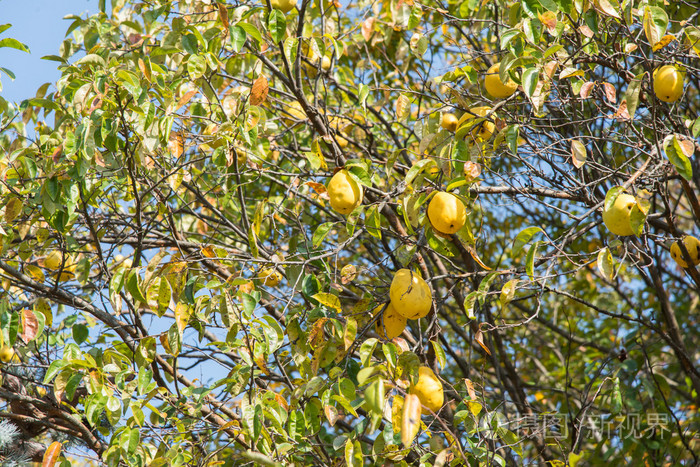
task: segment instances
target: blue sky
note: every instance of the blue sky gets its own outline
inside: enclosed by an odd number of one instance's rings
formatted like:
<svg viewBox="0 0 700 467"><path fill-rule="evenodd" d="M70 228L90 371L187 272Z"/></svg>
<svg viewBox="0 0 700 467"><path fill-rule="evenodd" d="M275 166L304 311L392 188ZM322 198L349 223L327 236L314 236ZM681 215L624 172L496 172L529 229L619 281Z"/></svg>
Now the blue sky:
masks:
<svg viewBox="0 0 700 467"><path fill-rule="evenodd" d="M95 13L98 8L98 0L0 0L0 24L12 24L12 27L0 35L0 38L12 37L22 42L29 47L31 55L9 48L0 48L0 66L11 70L17 76L14 81L0 71L2 86L1 96L10 101L17 102L34 96L37 88L46 82L55 82L60 76L56 62L40 59L46 55L57 55L60 46L70 22L62 17L71 14L77 14L84 17L87 12Z"/></svg>

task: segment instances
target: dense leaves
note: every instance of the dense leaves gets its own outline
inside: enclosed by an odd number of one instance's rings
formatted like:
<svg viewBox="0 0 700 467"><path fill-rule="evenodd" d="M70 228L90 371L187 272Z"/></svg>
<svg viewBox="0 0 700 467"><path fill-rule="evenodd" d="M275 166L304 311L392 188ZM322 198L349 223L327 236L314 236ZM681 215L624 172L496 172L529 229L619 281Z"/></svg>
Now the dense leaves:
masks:
<svg viewBox="0 0 700 467"><path fill-rule="evenodd" d="M111 0L93 17L74 17L55 56L62 77L18 104L0 98L1 347L14 349L2 363L2 416L21 428L23 443L34 443L36 461L88 456L110 465L538 465L697 464L698 445L700 271L677 266L668 253L673 242L700 229L698 17L690 1L589 0L332 2L301 0L286 14L286 2L148 1ZM388 342L377 331L395 272L405 267L424 279L432 291L431 311ZM435 190L453 193L466 205L467 223L452 236L435 231L425 213ZM340 168L364 191L363 203L346 216L332 210L327 183ZM442 383L445 403L439 411L425 410L411 390L422 364L432 368ZM654 69L673 63L684 78L683 94L675 103L658 100L652 82ZM635 197L625 220L635 235L617 237L605 227L601 215L623 191ZM492 99L482 82L494 63L501 83L512 80L519 88L503 99ZM15 39L2 39L0 45L25 50Z"/></svg>

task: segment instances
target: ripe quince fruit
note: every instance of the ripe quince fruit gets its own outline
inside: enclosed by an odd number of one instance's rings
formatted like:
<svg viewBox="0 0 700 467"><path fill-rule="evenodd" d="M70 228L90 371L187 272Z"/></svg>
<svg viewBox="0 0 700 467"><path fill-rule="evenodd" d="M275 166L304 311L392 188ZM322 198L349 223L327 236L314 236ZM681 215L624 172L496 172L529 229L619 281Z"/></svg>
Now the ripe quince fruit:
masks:
<svg viewBox="0 0 700 467"><path fill-rule="evenodd" d="M390 340L400 335L406 327L407 319L395 310L391 303L389 303L382 314L382 315L377 321L375 326L377 334L383 339ZM381 305L374 309L375 314L380 312L384 305Z"/></svg>
<svg viewBox="0 0 700 467"><path fill-rule="evenodd" d="M272 8L279 10L286 14L294 8L297 4L297 0L270 0L270 5L271 3Z"/></svg>
<svg viewBox="0 0 700 467"><path fill-rule="evenodd" d="M390 292L391 304L398 313L408 319L418 319L422 318L428 314L432 306L432 293L427 283L418 275L407 269L401 269L395 273L390 288Z"/></svg>
<svg viewBox="0 0 700 467"><path fill-rule="evenodd" d="M700 240L693 236L685 236L682 241L691 258L693 266L700 264ZM689 266L683 255L678 240L672 244L670 250L671 256L677 264L683 268L688 268Z"/></svg>
<svg viewBox="0 0 700 467"><path fill-rule="evenodd" d="M486 73L484 80L484 85L488 93L493 97L497 99L504 99L509 97L517 91L518 86L514 81L508 78L506 82L501 81L499 74L500 66L500 62L491 66Z"/></svg>
<svg viewBox="0 0 700 467"><path fill-rule="evenodd" d="M363 197L363 187L351 176L347 170L344 169L337 172L331 179L327 187L327 192L330 199L330 204L333 209L341 214L347 215L352 212L355 208L361 204Z"/></svg>
<svg viewBox="0 0 700 467"><path fill-rule="evenodd" d="M471 109L462 116L459 121L457 127L458 131L461 127L468 126L473 127L471 130L471 134L474 139L478 141L485 141L489 139L495 130L495 124L489 120L484 120L474 125L470 120L480 117L484 117L489 114L491 108L487 106L479 106Z"/></svg>
<svg viewBox="0 0 700 467"><path fill-rule="evenodd" d="M419 366L419 377L417 382L409 388L409 393L417 395L423 407L422 413L425 414L431 413L426 408L433 412L437 412L441 409L444 402L444 393L442 384L431 369L426 366Z"/></svg>
<svg viewBox="0 0 700 467"><path fill-rule="evenodd" d="M452 113L443 113L441 119L441 126L446 130L451 132L455 132L457 128L458 121L459 121L457 117Z"/></svg>
<svg viewBox="0 0 700 467"><path fill-rule="evenodd" d="M655 95L662 101L671 103L677 101L683 93L684 83L684 73L678 69L673 65L665 65L656 69L653 73L653 86Z"/></svg>
<svg viewBox="0 0 700 467"><path fill-rule="evenodd" d="M460 230L466 221L466 210L464 205L461 200L451 193L443 192L439 192L430 201L427 212L429 220L434 229L443 234L449 235L455 233Z"/></svg>
<svg viewBox="0 0 700 467"><path fill-rule="evenodd" d="M282 274L273 268L263 268L259 273L259 277L262 281L264 285L271 287L275 287L281 282L282 278Z"/></svg>
<svg viewBox="0 0 700 467"><path fill-rule="evenodd" d="M630 216L632 208L636 205L636 200L634 196L626 193L621 193L616 199L616 200L612 207L608 210L603 209L603 220L608 230L614 234L622 236L634 235L630 222Z"/></svg>

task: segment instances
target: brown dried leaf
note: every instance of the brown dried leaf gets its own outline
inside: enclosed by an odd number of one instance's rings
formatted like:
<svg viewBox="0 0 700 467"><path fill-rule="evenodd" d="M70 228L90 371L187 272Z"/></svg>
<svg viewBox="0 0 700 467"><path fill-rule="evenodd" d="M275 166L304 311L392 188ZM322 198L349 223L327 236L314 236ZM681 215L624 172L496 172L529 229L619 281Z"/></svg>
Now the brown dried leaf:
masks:
<svg viewBox="0 0 700 467"><path fill-rule="evenodd" d="M463 173L467 182L472 182L480 176L481 172L481 167L478 163L467 161L464 164Z"/></svg>
<svg viewBox="0 0 700 467"><path fill-rule="evenodd" d="M363 38L368 42L373 34L375 21L376 21L374 17L370 17L365 20L362 24L361 31Z"/></svg>
<svg viewBox="0 0 700 467"><path fill-rule="evenodd" d="M475 390L472 381L469 379L464 379L465 383L470 399L475 400L477 398Z"/></svg>
<svg viewBox="0 0 700 467"><path fill-rule="evenodd" d="M476 251L473 246L469 245L466 246L468 252L469 252L472 257L480 266L486 270L490 270L492 269L485 265L478 255Z"/></svg>
<svg viewBox="0 0 700 467"><path fill-rule="evenodd" d="M485 345L483 336L483 332L479 329L476 334L475 337L476 342L477 342L484 351L489 355L491 355L491 352L486 345Z"/></svg>
<svg viewBox="0 0 700 467"><path fill-rule="evenodd" d="M580 91L580 97L583 99L588 99L590 96L594 88L596 83L594 82L590 82L590 81L583 84Z"/></svg>
<svg viewBox="0 0 700 467"><path fill-rule="evenodd" d="M175 158L179 158L183 154L184 150L184 139L181 133L177 132L172 132L168 144L168 148L171 153Z"/></svg>
<svg viewBox="0 0 700 467"><path fill-rule="evenodd" d="M218 3L218 9L219 17L222 23L227 30L229 27L229 20L228 11L225 3Z"/></svg>
<svg viewBox="0 0 700 467"><path fill-rule="evenodd" d="M594 36L594 32L586 25L584 24L579 27L579 31L585 36L588 38L592 38Z"/></svg>
<svg viewBox="0 0 700 467"><path fill-rule="evenodd" d="M260 105L265 101L268 94L269 87L267 78L263 75L260 75L254 82L251 90L250 99L250 104L256 106Z"/></svg>
<svg viewBox="0 0 700 467"><path fill-rule="evenodd" d="M149 82L151 82L151 70L150 68L142 58L138 58L138 66L140 70Z"/></svg>
<svg viewBox="0 0 700 467"><path fill-rule="evenodd" d="M175 109L173 110L177 111L180 108L185 105L191 100L193 96L197 94L198 90L195 89L188 92L181 97L177 104Z"/></svg>
<svg viewBox="0 0 700 467"><path fill-rule="evenodd" d="M38 330L38 323L37 319L35 315L32 311L28 309L24 309L22 312L22 327L21 336L23 340L27 343L31 341L36 337Z"/></svg>
<svg viewBox="0 0 700 467"><path fill-rule="evenodd" d="M328 318L319 318L313 325L308 337L308 341L313 349L319 346L323 342L324 338L324 325Z"/></svg>
<svg viewBox="0 0 700 467"><path fill-rule="evenodd" d="M545 11L544 13L538 14L540 20L550 33L554 35L556 32L557 20L556 13L549 11Z"/></svg>
<svg viewBox="0 0 700 467"><path fill-rule="evenodd" d="M616 95L616 91L615 87L611 84L607 82L603 82L602 84L604 88L606 99L612 103L616 103L617 102Z"/></svg>
<svg viewBox="0 0 700 467"><path fill-rule="evenodd" d="M613 114L612 118L614 118L619 121L621 121L630 120L630 116L627 107L627 102L623 100L620 105L617 111Z"/></svg>

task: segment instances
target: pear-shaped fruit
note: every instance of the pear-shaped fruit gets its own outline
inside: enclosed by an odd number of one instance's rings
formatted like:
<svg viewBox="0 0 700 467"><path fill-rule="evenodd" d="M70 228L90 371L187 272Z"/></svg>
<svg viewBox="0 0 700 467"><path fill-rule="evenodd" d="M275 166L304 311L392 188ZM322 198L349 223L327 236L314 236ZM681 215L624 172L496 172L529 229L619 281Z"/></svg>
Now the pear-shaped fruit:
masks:
<svg viewBox="0 0 700 467"><path fill-rule="evenodd" d="M608 230L614 234L622 236L634 235L630 222L630 216L632 208L636 205L636 198L630 194L622 193L616 199L612 207L607 211L604 207L603 214L603 220Z"/></svg>
<svg viewBox="0 0 700 467"><path fill-rule="evenodd" d="M453 234L462 228L466 221L466 210L464 205L461 200L451 193L443 192L438 192L431 200L427 211L430 222L434 229L443 234Z"/></svg>
<svg viewBox="0 0 700 467"><path fill-rule="evenodd" d="M405 328L407 322L406 318L398 313L394 308L391 303L389 303L380 318L376 323L376 331L382 339L389 340L393 339L401 334ZM381 305L375 309L375 313L379 313L383 307L383 305Z"/></svg>
<svg viewBox="0 0 700 467"><path fill-rule="evenodd" d="M432 293L427 283L418 275L407 269L401 269L395 273L390 288L390 292L391 304L398 313L408 319L420 319L428 314L432 305Z"/></svg>
<svg viewBox="0 0 700 467"><path fill-rule="evenodd" d="M361 204L363 196L363 189L361 185L351 177L347 170L340 170L332 177L328 185L327 190L331 206L334 210L342 214L346 215L352 212L355 208Z"/></svg>
<svg viewBox="0 0 700 467"><path fill-rule="evenodd" d="M685 236L682 241L690 256L693 265L697 265L700 264L700 240L693 236ZM683 268L688 268L689 265L682 253L678 240L672 244L670 250L671 256L677 264Z"/></svg>
<svg viewBox="0 0 700 467"><path fill-rule="evenodd" d="M7 363L11 361L15 356L15 352L13 348L11 347L4 347L0 348L0 360L5 363Z"/></svg>
<svg viewBox="0 0 700 467"><path fill-rule="evenodd" d="M265 268L260 271L259 276L265 286L274 287L278 285L282 279L282 274L273 268Z"/></svg>
<svg viewBox="0 0 700 467"><path fill-rule="evenodd" d="M297 4L297 0L270 0L270 5L271 3L272 8L282 11L283 13L287 13L293 9Z"/></svg>
<svg viewBox="0 0 700 467"><path fill-rule="evenodd" d="M462 116L459 121L457 127L458 131L462 126L474 126L471 130L471 134L474 139L478 141L485 141L489 139L495 130L495 124L492 122L487 120L483 120L474 125L470 120L480 117L484 117L489 114L491 108L487 106L479 106L471 109Z"/></svg>
<svg viewBox="0 0 700 467"><path fill-rule="evenodd" d="M517 90L518 86L514 81L508 78L506 82L501 81L499 74L500 67L500 63L496 63L489 68L484 79L484 85L488 93L493 97L497 99L502 99L510 97Z"/></svg>
<svg viewBox="0 0 700 467"><path fill-rule="evenodd" d="M451 113L442 114L441 121L441 126L446 130L451 132L455 132L457 128L458 121L459 121L455 115Z"/></svg>
<svg viewBox="0 0 700 467"><path fill-rule="evenodd" d="M444 401L444 393L442 384L431 369L426 366L419 366L419 377L417 382L409 388L409 392L418 396L421 403L424 407L423 412L425 414L429 413L425 408L433 412L437 412L442 408Z"/></svg>
<svg viewBox="0 0 700 467"><path fill-rule="evenodd" d="M661 100L665 102L674 102L680 98L683 93L684 83L684 73L676 68L674 65L665 65L656 69L653 74L653 86L655 95Z"/></svg>

